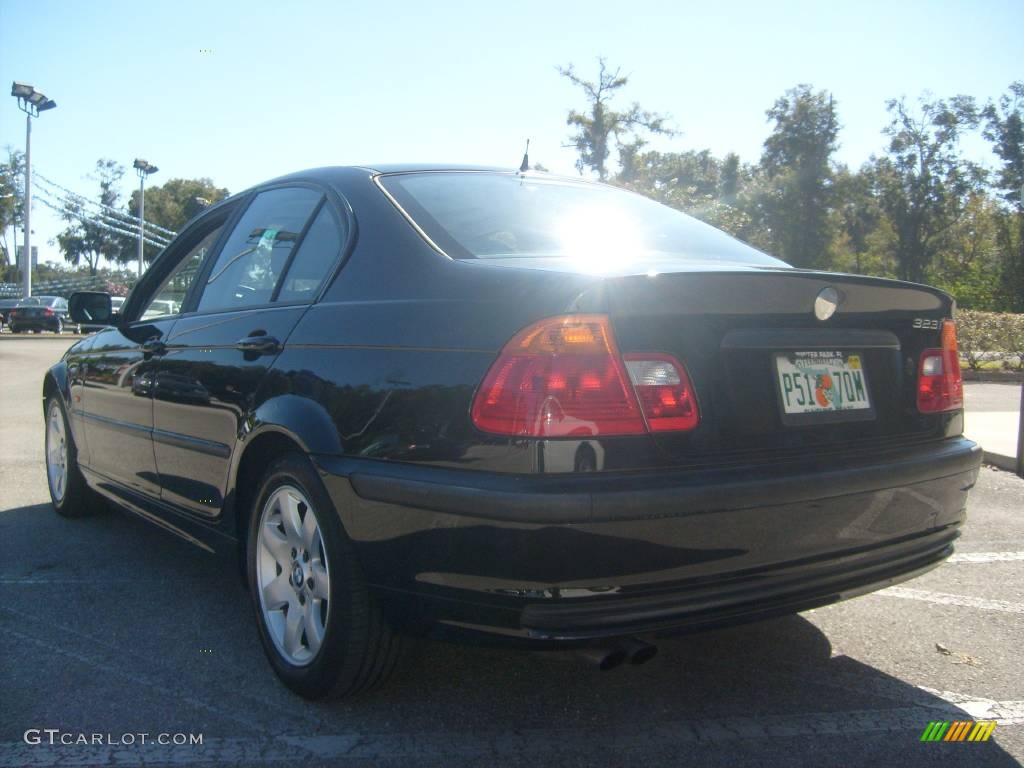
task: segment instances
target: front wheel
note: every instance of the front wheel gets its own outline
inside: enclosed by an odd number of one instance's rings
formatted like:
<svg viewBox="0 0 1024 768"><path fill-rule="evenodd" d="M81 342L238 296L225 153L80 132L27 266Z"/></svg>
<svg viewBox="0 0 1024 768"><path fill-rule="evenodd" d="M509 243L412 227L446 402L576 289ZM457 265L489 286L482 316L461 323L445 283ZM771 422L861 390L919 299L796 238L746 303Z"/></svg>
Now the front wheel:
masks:
<svg viewBox="0 0 1024 768"><path fill-rule="evenodd" d="M57 513L65 517L82 517L96 512L102 505L98 495L86 483L77 463L77 452L70 433L62 401L57 394L51 394L45 403L46 423L45 446L47 477L52 504Z"/></svg>
<svg viewBox="0 0 1024 768"><path fill-rule="evenodd" d="M390 630L367 589L352 546L343 529L337 513L320 480L304 455L288 454L275 460L263 476L250 518L247 548L247 571L261 642L275 673L291 689L307 699L340 698L361 693L384 681L393 672L400 650L400 638Z"/></svg>

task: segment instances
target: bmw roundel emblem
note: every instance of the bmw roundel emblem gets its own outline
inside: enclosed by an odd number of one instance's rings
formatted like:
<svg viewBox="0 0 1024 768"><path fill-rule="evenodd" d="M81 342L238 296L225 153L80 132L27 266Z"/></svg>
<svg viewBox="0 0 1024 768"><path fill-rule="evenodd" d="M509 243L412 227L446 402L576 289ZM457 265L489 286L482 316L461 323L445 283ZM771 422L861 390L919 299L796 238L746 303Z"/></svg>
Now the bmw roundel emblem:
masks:
<svg viewBox="0 0 1024 768"><path fill-rule="evenodd" d="M821 321L827 320L833 315L837 308L840 301L840 295L836 288L830 286L821 290L816 297L814 304L814 312L817 319Z"/></svg>

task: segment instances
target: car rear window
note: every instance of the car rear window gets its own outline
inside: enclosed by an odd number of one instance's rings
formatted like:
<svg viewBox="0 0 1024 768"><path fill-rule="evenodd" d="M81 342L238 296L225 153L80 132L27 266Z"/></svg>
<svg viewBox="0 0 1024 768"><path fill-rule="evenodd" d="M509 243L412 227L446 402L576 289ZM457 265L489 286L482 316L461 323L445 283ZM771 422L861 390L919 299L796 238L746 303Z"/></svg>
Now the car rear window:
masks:
<svg viewBox="0 0 1024 768"><path fill-rule="evenodd" d="M380 181L411 218L440 249L453 258L565 257L586 263L603 262L615 264L652 257L689 262L723 262L784 267L781 262L692 217L637 194L605 185L522 174L474 171L401 173L382 176Z"/></svg>

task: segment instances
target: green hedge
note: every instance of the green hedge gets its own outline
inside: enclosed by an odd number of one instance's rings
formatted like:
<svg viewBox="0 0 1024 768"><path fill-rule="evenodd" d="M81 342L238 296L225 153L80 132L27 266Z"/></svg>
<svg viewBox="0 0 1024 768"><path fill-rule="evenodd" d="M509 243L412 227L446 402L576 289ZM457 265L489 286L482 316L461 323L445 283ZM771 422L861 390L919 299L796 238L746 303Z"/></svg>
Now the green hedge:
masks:
<svg viewBox="0 0 1024 768"><path fill-rule="evenodd" d="M1024 314L999 313L959 309L956 315L958 345L962 360L973 370L981 368L983 363L995 363L1006 369L1024 370Z"/></svg>

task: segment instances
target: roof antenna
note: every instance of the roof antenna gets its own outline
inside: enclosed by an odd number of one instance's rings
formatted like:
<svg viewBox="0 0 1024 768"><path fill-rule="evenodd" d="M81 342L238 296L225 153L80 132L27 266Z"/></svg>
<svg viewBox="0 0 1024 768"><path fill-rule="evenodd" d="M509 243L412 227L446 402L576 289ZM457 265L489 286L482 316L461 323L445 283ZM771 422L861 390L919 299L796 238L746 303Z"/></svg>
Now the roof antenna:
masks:
<svg viewBox="0 0 1024 768"><path fill-rule="evenodd" d="M526 144L526 149L524 153L522 162L518 172L524 173L529 170L529 158L528 154L530 141L531 140L527 139Z"/></svg>

